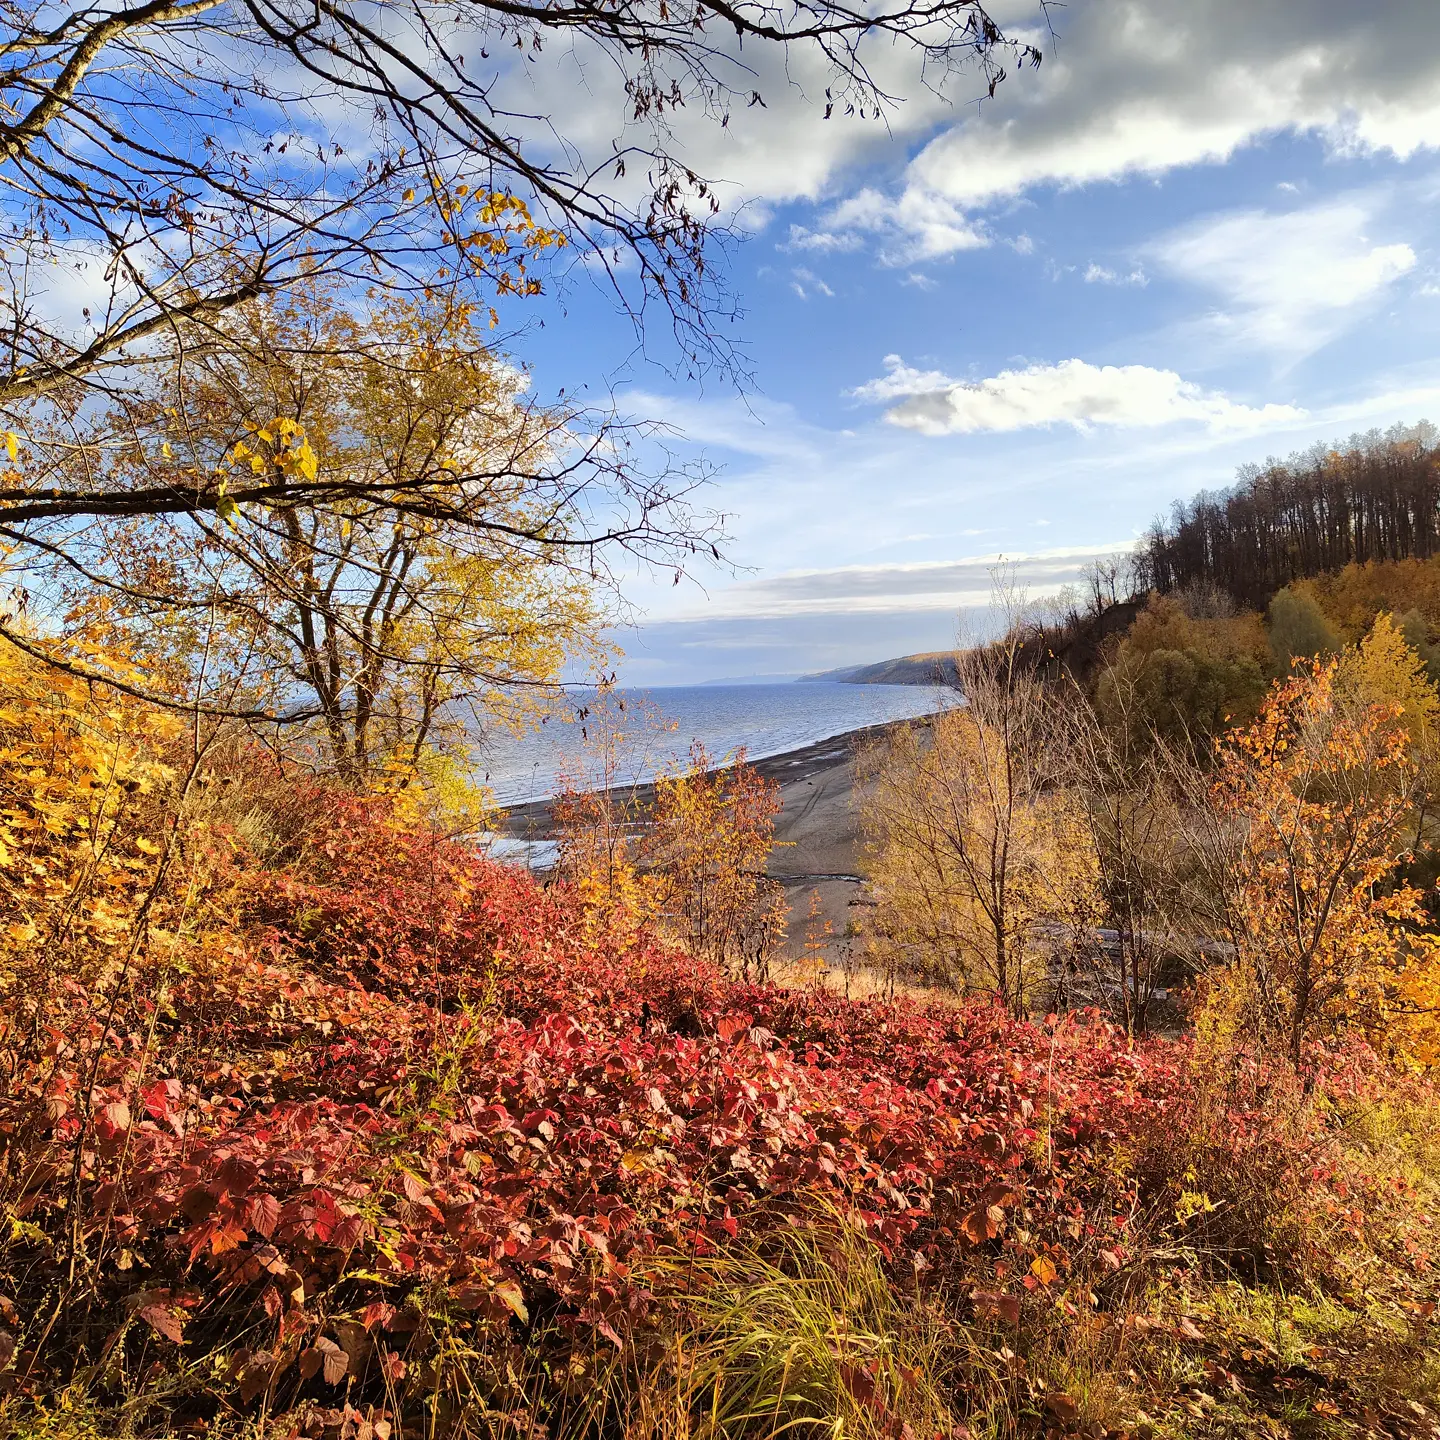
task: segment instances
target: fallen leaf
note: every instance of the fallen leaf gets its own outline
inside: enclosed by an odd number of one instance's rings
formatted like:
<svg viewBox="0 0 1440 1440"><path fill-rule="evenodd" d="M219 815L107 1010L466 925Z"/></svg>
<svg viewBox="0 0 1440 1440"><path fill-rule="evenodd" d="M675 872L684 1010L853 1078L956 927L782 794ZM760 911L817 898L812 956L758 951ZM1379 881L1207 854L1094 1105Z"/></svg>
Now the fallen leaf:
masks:
<svg viewBox="0 0 1440 1440"><path fill-rule="evenodd" d="M1069 1423L1079 1418L1079 1407L1075 1400L1066 1393L1058 1392L1047 1396L1045 1403L1046 1408L1055 1418L1063 1423Z"/></svg>
<svg viewBox="0 0 1440 1440"><path fill-rule="evenodd" d="M146 1321L156 1333L178 1344L183 1341L184 1319L172 1307L158 1303L152 1303L141 1308L138 1313L140 1318Z"/></svg>

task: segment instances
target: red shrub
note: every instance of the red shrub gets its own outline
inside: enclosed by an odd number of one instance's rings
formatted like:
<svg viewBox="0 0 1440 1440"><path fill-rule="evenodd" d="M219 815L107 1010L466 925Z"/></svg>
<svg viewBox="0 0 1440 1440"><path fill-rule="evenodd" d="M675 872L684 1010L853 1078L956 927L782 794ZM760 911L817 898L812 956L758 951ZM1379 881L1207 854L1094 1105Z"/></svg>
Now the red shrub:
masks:
<svg viewBox="0 0 1440 1440"><path fill-rule="evenodd" d="M1119 1265L1135 1195L1097 1156L1163 1130L1185 1089L1186 1048L1158 1042L1132 1052L1096 1019L1025 1025L985 1006L957 1010L731 984L712 968L644 937L630 948L591 942L571 895L484 860L465 845L394 825L381 801L321 798L325 822L277 869L236 858L251 958L201 968L160 996L135 979L109 1016L81 988L57 986L43 1034L6 1039L12 1082L0 1099L0 1138L16 1226L5 1262L20 1310L62 1290L73 1259L93 1294L45 1334L25 1330L9 1383L42 1386L102 1353L140 1363L156 1344L222 1354L242 1402L268 1390L278 1406L335 1395L343 1379L355 1404L426 1376L439 1327L553 1318L620 1340L649 1304L634 1263L657 1248L721 1246L743 1228L779 1223L818 1190L858 1214L883 1246L939 1268L984 1256L994 1284L1038 1286L1098 1257Z"/></svg>

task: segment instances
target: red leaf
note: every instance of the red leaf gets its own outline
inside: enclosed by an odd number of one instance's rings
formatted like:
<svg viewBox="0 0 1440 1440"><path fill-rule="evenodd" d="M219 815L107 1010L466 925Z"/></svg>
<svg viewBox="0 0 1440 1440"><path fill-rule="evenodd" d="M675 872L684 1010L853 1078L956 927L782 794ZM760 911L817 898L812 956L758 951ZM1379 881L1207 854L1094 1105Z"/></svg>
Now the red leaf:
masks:
<svg viewBox="0 0 1440 1440"><path fill-rule="evenodd" d="M225 1160L219 1170L219 1182L224 1189L235 1195L241 1195L247 1192L259 1174L259 1168L251 1161L232 1155Z"/></svg>
<svg viewBox="0 0 1440 1440"><path fill-rule="evenodd" d="M189 1187L180 1198L180 1209L189 1219L197 1222L206 1218L213 1212L217 1200L205 1184L196 1184Z"/></svg>
<svg viewBox="0 0 1440 1440"><path fill-rule="evenodd" d="M267 1192L250 1198L249 1205L249 1221L251 1228L267 1238L272 1235L278 1223L281 1211L280 1203L277 1197Z"/></svg>
<svg viewBox="0 0 1440 1440"><path fill-rule="evenodd" d="M124 1132L129 1128L131 1121L131 1113L128 1104L123 1101L107 1103L100 1111L100 1117L104 1124L104 1128L111 1134Z"/></svg>
<svg viewBox="0 0 1440 1440"><path fill-rule="evenodd" d="M172 1307L159 1303L151 1303L138 1310L139 1317L147 1322L157 1334L178 1344L183 1340L184 1318Z"/></svg>
<svg viewBox="0 0 1440 1440"><path fill-rule="evenodd" d="M971 1293L971 1299L975 1304L977 1316L982 1318L995 1314L1008 1323L1017 1324L1020 1317L1020 1303L1017 1297L1001 1292L977 1291Z"/></svg>
<svg viewBox="0 0 1440 1440"><path fill-rule="evenodd" d="M733 1015L722 1016L716 1023L716 1033L722 1041L728 1042L736 1035L749 1030L751 1023L751 1016Z"/></svg>
<svg viewBox="0 0 1440 1440"><path fill-rule="evenodd" d="M842 1362L837 1368L842 1385L856 1403L869 1408L883 1410L883 1405L878 1396L875 1377L869 1370Z"/></svg>

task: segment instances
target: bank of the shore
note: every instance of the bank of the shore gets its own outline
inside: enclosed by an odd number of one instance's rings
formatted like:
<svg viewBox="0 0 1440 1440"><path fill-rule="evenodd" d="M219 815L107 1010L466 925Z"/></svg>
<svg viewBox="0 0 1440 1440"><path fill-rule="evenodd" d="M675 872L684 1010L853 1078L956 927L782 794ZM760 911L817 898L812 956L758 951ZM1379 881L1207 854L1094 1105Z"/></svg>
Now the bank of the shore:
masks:
<svg viewBox="0 0 1440 1440"><path fill-rule="evenodd" d="M831 964L844 959L864 869L864 849L856 790L855 758L858 751L901 726L930 724L929 715L856 729L797 749L751 762L758 774L779 784L781 805L768 873L783 885L791 912L789 949L796 954L803 948L808 923L830 931L825 948ZM509 839L530 842L541 855L556 833L549 799L509 809L498 832ZM654 785L644 785L632 792L644 807L654 795ZM812 893L819 895L816 921L808 920Z"/></svg>

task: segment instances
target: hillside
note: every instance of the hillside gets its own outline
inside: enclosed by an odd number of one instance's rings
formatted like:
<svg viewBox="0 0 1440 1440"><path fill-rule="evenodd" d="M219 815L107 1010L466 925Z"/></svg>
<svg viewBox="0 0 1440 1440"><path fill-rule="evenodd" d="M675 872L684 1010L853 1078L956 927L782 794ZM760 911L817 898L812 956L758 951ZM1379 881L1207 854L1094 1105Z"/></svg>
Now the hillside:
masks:
<svg viewBox="0 0 1440 1440"><path fill-rule="evenodd" d="M897 684L918 686L955 683L956 674L954 658L951 652L940 651L914 654L856 667L845 667L803 676L798 683L825 681L860 684Z"/></svg>
<svg viewBox="0 0 1440 1440"><path fill-rule="evenodd" d="M1243 468L1230 489L1202 492L1187 503L1176 503L1170 519L1157 521L1140 544L1137 557L1139 589L1166 592L1211 586L1247 606L1262 609L1271 595L1288 584L1356 564L1429 558L1440 553L1440 447L1434 427L1425 422L1375 431L1289 457Z"/></svg>
<svg viewBox="0 0 1440 1440"><path fill-rule="evenodd" d="M1033 646L1027 641L1027 649L1035 649L1032 663L1039 665L1058 663L1082 680L1089 678L1099 662L1105 641L1130 629L1144 602L1128 600L1110 604L1098 613L1077 616L1056 631L1038 632ZM955 652L920 652L859 667L840 668L802 677L799 683L826 681L857 684L958 685Z"/></svg>
<svg viewBox="0 0 1440 1440"><path fill-rule="evenodd" d="M1431 1219L1440 1205L1440 1099L1350 1039L1315 1047L1302 1076L1276 1057L1167 1038L1127 1038L1093 1013L1028 1021L981 999L847 999L817 983L795 988L729 976L624 908L598 909L583 886L536 883L432 828L404 795L359 795L268 765L248 746L212 754L183 807L168 787L184 726L15 665L0 668L0 743L23 761L1 769L5 884L28 918L0 933L0 1207L0 1440L205 1435L215 1440L495 1440L499 1437L768 1440L779 1434L888 1440L1317 1435L1433 1437L1439 1362Z"/></svg>

